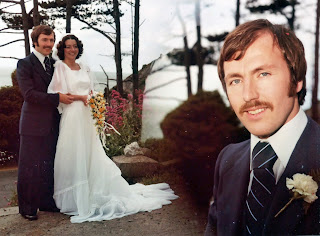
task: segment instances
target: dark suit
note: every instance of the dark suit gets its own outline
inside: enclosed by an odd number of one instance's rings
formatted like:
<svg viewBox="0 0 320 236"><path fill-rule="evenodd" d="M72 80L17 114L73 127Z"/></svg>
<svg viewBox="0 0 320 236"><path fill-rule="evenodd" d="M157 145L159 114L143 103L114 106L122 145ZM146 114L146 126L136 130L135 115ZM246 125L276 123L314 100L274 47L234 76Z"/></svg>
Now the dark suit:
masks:
<svg viewBox="0 0 320 236"><path fill-rule="evenodd" d="M45 71L42 65L36 56L33 53L18 62L17 67L17 79L22 94L24 98L24 102L21 111L19 130L20 136L20 147L18 177L18 190L19 212L22 214L35 215L39 207L45 209L55 207L53 197L53 172L55 149L58 135L59 123L59 115L56 108L59 103L59 94L47 94L47 88L52 78L53 68L49 76Z"/></svg>
<svg viewBox="0 0 320 236"><path fill-rule="evenodd" d="M276 188L268 214L266 221L266 225L263 234L270 235L314 234L320 234L320 191L318 190L317 195L319 199L313 202L306 215L304 212L302 199L293 201L277 218L273 218L283 206L288 202L291 197L290 193L286 186L286 178L292 178L293 174L300 173L309 174L311 169L320 169L320 126L309 118L307 125L296 145L285 170L278 182ZM214 203L210 206L208 219L208 223L205 235L214 235L215 231L220 235L239 235L244 234L245 230L244 225L244 213L249 181L250 139L241 143L229 145L221 151L216 164L213 193Z"/></svg>

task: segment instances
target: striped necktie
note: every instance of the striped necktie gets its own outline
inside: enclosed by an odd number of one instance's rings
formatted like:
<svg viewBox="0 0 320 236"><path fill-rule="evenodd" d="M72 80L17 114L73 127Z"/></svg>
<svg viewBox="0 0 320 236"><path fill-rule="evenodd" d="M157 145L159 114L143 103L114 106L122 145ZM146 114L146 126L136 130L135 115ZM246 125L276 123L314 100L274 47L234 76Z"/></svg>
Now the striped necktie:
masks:
<svg viewBox="0 0 320 236"><path fill-rule="evenodd" d="M51 76L52 76L51 73L51 63L49 57L45 57L44 62L45 66L45 70L48 75Z"/></svg>
<svg viewBox="0 0 320 236"><path fill-rule="evenodd" d="M246 219L246 230L249 235L261 235L263 231L265 223L266 216L273 196L273 192L275 185L275 179L273 171L273 166L276 160L277 160L277 156L273 149L269 143L263 143L259 142L255 147L252 154L252 160L253 176L251 188L248 194L246 202L245 221Z"/></svg>

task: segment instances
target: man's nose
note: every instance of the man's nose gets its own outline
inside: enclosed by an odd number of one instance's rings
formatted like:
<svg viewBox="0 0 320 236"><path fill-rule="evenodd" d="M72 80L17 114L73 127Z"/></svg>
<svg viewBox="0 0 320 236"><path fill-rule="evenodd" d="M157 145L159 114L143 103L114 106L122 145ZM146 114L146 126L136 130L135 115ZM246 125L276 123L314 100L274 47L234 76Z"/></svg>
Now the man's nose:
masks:
<svg viewBox="0 0 320 236"><path fill-rule="evenodd" d="M243 98L245 102L250 102L248 101L254 100L259 98L259 94L255 82L254 82L249 79L244 82L243 91Z"/></svg>

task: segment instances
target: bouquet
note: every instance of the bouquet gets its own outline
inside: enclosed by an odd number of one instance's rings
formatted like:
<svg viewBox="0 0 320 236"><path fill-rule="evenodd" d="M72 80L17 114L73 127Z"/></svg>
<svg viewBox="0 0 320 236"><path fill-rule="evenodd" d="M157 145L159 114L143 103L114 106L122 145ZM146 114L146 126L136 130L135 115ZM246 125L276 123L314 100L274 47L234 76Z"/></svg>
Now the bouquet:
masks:
<svg viewBox="0 0 320 236"><path fill-rule="evenodd" d="M93 119L95 122L96 129L103 146L106 150L110 150L106 147L105 141L106 143L106 136L111 135L109 134L106 135L106 129L113 130L119 135L121 134L110 124L105 121L106 107L106 101L103 94L100 92L95 92L97 93L92 93L90 97L88 99L88 105L90 106L92 114Z"/></svg>

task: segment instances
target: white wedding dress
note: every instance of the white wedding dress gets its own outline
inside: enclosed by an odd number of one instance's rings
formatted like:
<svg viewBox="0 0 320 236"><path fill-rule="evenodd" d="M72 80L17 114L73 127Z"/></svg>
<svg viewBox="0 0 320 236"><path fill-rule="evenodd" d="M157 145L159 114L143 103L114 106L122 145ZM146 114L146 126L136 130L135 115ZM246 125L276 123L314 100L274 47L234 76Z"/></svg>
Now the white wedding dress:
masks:
<svg viewBox="0 0 320 236"><path fill-rule="evenodd" d="M178 198L166 183L156 184L147 186L140 184L129 185L121 176L121 171L105 153L97 134L91 114L91 109L80 101L75 101L70 105L60 104L58 109L61 114L60 129L55 158L54 175L54 199L61 212L72 216L71 223L80 223L86 221L97 221L108 220L121 217L143 211L150 211L161 208L164 204L170 204L172 200ZM55 63L55 72L48 89L49 94L58 92L82 95L88 94L93 88L93 80L89 70L85 65L80 64L81 70L71 70L62 60Z"/></svg>

